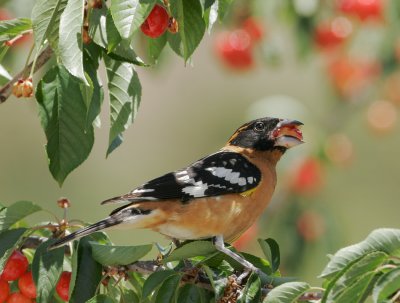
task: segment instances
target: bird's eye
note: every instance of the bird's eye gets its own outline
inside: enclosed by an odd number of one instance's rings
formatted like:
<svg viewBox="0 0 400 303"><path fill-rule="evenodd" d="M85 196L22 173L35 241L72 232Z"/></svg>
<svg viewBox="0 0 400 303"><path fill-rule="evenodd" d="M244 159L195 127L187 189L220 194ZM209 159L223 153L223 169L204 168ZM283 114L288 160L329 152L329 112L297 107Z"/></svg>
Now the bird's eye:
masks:
<svg viewBox="0 0 400 303"><path fill-rule="evenodd" d="M254 130L259 132L264 130L265 128L265 126L263 122L257 122L254 127Z"/></svg>

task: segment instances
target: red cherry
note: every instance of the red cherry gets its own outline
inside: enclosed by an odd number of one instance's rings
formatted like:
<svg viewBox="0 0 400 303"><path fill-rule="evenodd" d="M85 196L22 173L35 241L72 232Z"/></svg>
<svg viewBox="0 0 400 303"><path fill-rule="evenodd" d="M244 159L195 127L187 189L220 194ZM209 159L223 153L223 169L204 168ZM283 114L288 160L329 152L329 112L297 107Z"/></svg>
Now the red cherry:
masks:
<svg viewBox="0 0 400 303"><path fill-rule="evenodd" d="M165 32L168 27L169 23L169 16L166 10L163 6L156 4L145 21L143 23L140 28L145 35L148 36L152 38L156 38L160 36Z"/></svg>
<svg viewBox="0 0 400 303"><path fill-rule="evenodd" d="M306 242L314 241L320 238L325 232L326 228L324 218L318 213L312 210L308 210L301 214L296 223L298 233L303 237Z"/></svg>
<svg viewBox="0 0 400 303"><path fill-rule="evenodd" d="M328 22L323 22L317 25L314 36L315 41L318 46L325 49L336 47L342 44L347 37L351 34L352 30L352 26L350 22L344 17L338 17Z"/></svg>
<svg viewBox="0 0 400 303"><path fill-rule="evenodd" d="M0 303L4 303L7 298L9 295L10 291L10 287L8 282L1 279L0 280Z"/></svg>
<svg viewBox="0 0 400 303"><path fill-rule="evenodd" d="M323 169L321 164L319 160L314 158L307 158L301 163L297 169L294 174L294 178L292 181L292 187L291 185L293 191L299 194L313 194L319 191L323 184Z"/></svg>
<svg viewBox="0 0 400 303"><path fill-rule="evenodd" d="M252 47L251 38L249 34L244 30L239 29L231 32L224 32L220 34L217 38L216 47L217 53L221 60L229 67L239 70L243 70L250 69L254 63L252 51Z"/></svg>
<svg viewBox="0 0 400 303"><path fill-rule="evenodd" d="M64 271L61 275L59 280L56 286L56 289L57 293L62 300L67 301L69 300L69 289L71 277L71 272Z"/></svg>
<svg viewBox="0 0 400 303"><path fill-rule="evenodd" d="M258 225L255 223L248 229L234 242L232 244L237 250L241 250L248 246L248 245L256 236L258 232Z"/></svg>
<svg viewBox="0 0 400 303"><path fill-rule="evenodd" d="M383 0L340 0L339 3L339 10L343 12L357 17L363 21L367 19L372 18L378 19L382 18L383 12Z"/></svg>
<svg viewBox="0 0 400 303"><path fill-rule="evenodd" d="M13 281L17 279L23 274L25 273L28 268L29 264L28 260L27 259L24 254L23 254L19 251L14 251L8 260L5 266L1 275L1 279L5 280L6 281Z"/></svg>
<svg viewBox="0 0 400 303"><path fill-rule="evenodd" d="M12 293L8 298L6 302L7 303L32 303L32 300L28 298L19 292L15 292L17 293Z"/></svg>
<svg viewBox="0 0 400 303"><path fill-rule="evenodd" d="M18 281L18 286L22 294L31 299L36 298L37 294L36 291L36 287L33 280L32 274L33 273L29 271L22 275Z"/></svg>
<svg viewBox="0 0 400 303"><path fill-rule="evenodd" d="M250 36L252 40L253 43L257 43L261 41L264 36L264 30L263 26L260 21L251 17L248 17L242 24L242 29L246 31Z"/></svg>
<svg viewBox="0 0 400 303"><path fill-rule="evenodd" d="M342 95L346 97L350 97L357 93L361 91L370 83L372 79L380 73L380 67L378 62L357 60L357 59L352 58L341 57L336 59L329 63L328 73L331 78L333 85L338 92Z"/></svg>

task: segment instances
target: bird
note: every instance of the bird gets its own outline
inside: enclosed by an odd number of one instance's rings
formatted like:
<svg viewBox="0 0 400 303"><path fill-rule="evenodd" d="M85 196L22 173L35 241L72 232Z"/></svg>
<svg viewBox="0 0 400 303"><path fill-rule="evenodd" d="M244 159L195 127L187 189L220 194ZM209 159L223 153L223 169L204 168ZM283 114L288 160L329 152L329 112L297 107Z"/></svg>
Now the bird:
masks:
<svg viewBox="0 0 400 303"><path fill-rule="evenodd" d="M296 120L264 117L248 122L239 127L220 150L204 157L181 169L163 175L151 180L123 195L105 200L100 204L126 203L111 212L108 217L56 240L50 248L59 247L71 241L104 229L116 226L125 226L151 229L177 241L205 239L211 238L216 250L226 254L238 262L248 271L259 271L256 267L236 253L228 249L225 245L234 241L256 221L270 202L277 182L276 165L280 158L288 149L303 143L302 123Z"/></svg>

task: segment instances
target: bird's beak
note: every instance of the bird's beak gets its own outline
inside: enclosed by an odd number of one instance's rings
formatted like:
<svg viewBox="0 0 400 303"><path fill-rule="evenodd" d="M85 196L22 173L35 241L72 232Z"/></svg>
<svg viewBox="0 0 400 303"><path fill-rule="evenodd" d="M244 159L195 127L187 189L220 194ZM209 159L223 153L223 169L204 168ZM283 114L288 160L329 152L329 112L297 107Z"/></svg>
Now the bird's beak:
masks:
<svg viewBox="0 0 400 303"><path fill-rule="evenodd" d="M275 142L274 146L278 146L288 148L290 148L298 145L304 143L303 138L302 131L301 133L300 127L304 124L296 120L282 119L275 128L272 132L272 138Z"/></svg>

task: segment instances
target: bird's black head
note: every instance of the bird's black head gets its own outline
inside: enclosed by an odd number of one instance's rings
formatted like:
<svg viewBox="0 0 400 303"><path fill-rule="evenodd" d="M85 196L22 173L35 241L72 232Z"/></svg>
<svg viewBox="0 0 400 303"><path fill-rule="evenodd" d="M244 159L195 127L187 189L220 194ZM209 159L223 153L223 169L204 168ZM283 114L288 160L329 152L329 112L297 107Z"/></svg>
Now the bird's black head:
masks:
<svg viewBox="0 0 400 303"><path fill-rule="evenodd" d="M234 146L246 148L252 148L260 151L264 151L277 149L283 151L299 144L303 143L302 131L300 130L301 122L294 120L282 119L266 117L267 118L262 118L251 121L241 126L232 136L227 143Z"/></svg>

